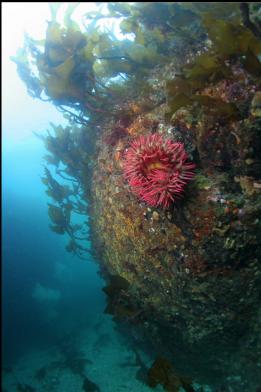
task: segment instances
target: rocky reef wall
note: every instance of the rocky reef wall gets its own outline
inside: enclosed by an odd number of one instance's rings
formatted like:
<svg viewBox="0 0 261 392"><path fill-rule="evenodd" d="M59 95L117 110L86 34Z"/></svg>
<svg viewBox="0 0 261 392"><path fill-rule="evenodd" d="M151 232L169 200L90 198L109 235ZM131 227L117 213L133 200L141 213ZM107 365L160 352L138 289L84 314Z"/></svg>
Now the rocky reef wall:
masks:
<svg viewBox="0 0 261 392"><path fill-rule="evenodd" d="M92 201L91 212L95 246L98 251L106 276L119 275L128 281L129 287L123 298L119 297L113 311L115 315L142 326L146 334L156 346L169 355L175 361L178 355L180 368L202 381L217 381L222 373L225 378L232 374L245 374L248 381L250 373L257 383L257 370L260 365L260 340L258 344L260 286L261 224L261 172L260 111L255 103L261 97L257 85L250 75L235 64L233 80L224 80L201 91L205 95L240 105L244 113L244 118L232 118L192 106L179 109L168 122L162 114L166 112L166 103L160 104L150 113L142 112L142 104L136 103L136 111L128 125L122 127L121 134L116 143L105 143L115 131L115 123L103 129L103 137L98 141L97 157L92 180ZM123 175L124 152L134 136L157 133L183 143L197 167L195 179L187 185L184 197L165 209L148 206L134 195ZM238 390L244 386L239 381Z"/></svg>

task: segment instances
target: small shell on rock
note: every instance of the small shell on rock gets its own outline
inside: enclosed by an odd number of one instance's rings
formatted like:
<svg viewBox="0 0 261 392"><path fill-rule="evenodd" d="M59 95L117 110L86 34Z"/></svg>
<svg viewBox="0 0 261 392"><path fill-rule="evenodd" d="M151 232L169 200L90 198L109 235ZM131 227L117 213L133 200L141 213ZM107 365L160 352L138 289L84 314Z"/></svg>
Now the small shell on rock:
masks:
<svg viewBox="0 0 261 392"><path fill-rule="evenodd" d="M251 114L255 117L261 117L261 91L257 91L254 96L252 100L250 110Z"/></svg>
<svg viewBox="0 0 261 392"><path fill-rule="evenodd" d="M155 221L159 221L160 220L160 216L158 212L154 211L153 210L152 216L152 220Z"/></svg>

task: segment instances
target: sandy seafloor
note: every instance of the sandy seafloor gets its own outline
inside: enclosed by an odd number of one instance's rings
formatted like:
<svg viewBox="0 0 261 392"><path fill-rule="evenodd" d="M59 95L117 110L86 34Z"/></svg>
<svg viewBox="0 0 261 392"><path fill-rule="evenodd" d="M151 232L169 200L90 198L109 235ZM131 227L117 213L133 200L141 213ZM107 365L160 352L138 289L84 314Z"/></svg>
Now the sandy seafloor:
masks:
<svg viewBox="0 0 261 392"><path fill-rule="evenodd" d="M13 367L4 370L2 382L2 392L11 392L22 391L22 389L17 389L18 382L25 388L26 384L34 389L24 389L24 391L49 392L76 392L86 391L83 388L84 377L71 369L66 363L66 357L76 361L79 360L83 365L83 373L89 380L98 385L100 392L151 392L152 390L156 392L164 392L163 387L159 385L153 389L149 388L146 384L136 378L136 374L139 369L136 363L136 354L126 342L125 338L115 328L115 324L109 315L101 314L94 319L92 323L85 330L81 329L78 334L74 334L67 337L57 345L44 350L39 350L31 351L19 359ZM152 363L151 359L143 352L139 350L139 354L146 365L150 366ZM204 392L212 392L205 385ZM38 371L42 368L42 372ZM198 389L198 385L194 386ZM90 389L91 392L95 389Z"/></svg>

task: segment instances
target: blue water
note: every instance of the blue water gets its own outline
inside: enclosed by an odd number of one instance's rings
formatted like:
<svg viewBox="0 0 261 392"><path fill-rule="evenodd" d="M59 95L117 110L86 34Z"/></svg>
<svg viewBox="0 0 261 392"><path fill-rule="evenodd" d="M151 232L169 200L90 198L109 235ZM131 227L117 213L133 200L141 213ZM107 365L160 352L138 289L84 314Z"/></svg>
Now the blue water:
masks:
<svg viewBox="0 0 261 392"><path fill-rule="evenodd" d="M149 392L150 388L137 379L136 355L132 348L130 338L119 333L111 316L104 313L106 299L102 289L105 283L98 274L98 264L91 258L85 261L79 259L64 251L68 239L64 236L60 236L50 230L47 206L48 198L41 180L43 173L43 156L45 151L41 141L34 136L27 137L24 141L10 143L7 133L4 131L2 192L3 210L2 228L3 232L2 295L2 333L3 383L2 390L6 392L29 391L33 390L39 392L50 391L75 392L82 391L83 377L73 373L70 368L76 360L84 358L85 367L84 374L104 392L126 391ZM37 379L37 373L43 369L48 373L43 380ZM137 336L136 345L143 347L142 337ZM151 365L151 358L144 356L143 360ZM155 391L162 391L161 386ZM72 363L67 365L68 358ZM37 117L31 122L37 121Z"/></svg>
<svg viewBox="0 0 261 392"><path fill-rule="evenodd" d="M24 141L11 146L5 142L3 148L3 279L3 325L4 361L11 362L17 360L19 355L30 347L54 342L57 337L67 332L69 327L73 328L80 324L87 323L94 313L102 312L104 307L104 297L101 291L103 283L97 274L97 265L90 260L85 262L73 257L65 251L65 247L67 239L52 232L49 228L49 219L47 209L48 198L45 194L45 190L40 178L43 173L43 156L45 152L41 141L33 135ZM45 287L60 291L61 295L60 300L53 304L49 301L37 301L32 294L37 283ZM56 311L60 323L48 321L48 311ZM35 123L37 127L37 118L34 118Z"/></svg>
<svg viewBox="0 0 261 392"><path fill-rule="evenodd" d="M44 156L46 152L43 143L34 133L45 134L50 122L58 124L65 124L63 117L51 104L35 100L28 95L25 87L16 72L16 67L9 57L14 54L7 44L19 38L8 23L6 15L6 28L4 37L3 90L2 179L2 244L2 283L2 356L5 367L13 367L32 350L47 349L69 334L73 335L77 329L87 327L97 315L102 315L105 305L105 297L101 289L105 285L99 276L97 264L92 260L83 261L66 252L65 246L69 240L65 236L60 236L50 230L47 203L52 201L47 197L41 178L44 173ZM47 298L49 292L58 294L59 300ZM35 295L38 286L42 289L43 297Z"/></svg>

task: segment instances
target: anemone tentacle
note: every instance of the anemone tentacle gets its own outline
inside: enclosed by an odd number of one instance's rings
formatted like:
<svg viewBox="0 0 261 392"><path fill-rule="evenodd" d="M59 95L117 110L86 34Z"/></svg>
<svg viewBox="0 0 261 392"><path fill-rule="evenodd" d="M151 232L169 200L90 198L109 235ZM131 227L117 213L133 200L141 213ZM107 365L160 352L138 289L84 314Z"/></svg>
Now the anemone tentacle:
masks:
<svg viewBox="0 0 261 392"><path fill-rule="evenodd" d="M164 140L161 134L150 134L140 136L133 141L124 156L123 165L124 174L134 194L143 201L152 206L160 206L167 209L171 203L180 198L188 181L193 180L194 174L195 163L187 162L188 156L182 143L177 143L169 139Z"/></svg>

